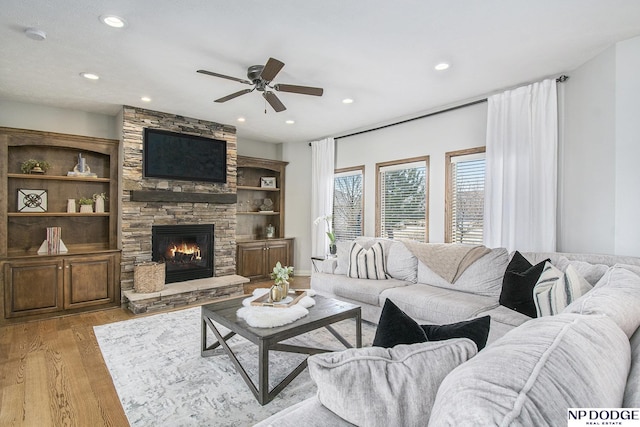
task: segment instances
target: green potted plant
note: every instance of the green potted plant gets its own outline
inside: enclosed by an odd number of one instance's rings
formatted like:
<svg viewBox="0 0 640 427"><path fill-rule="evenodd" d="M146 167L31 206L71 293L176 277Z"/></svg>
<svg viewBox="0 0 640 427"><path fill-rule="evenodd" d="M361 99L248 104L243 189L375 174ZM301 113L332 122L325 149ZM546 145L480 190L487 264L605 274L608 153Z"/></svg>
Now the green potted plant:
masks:
<svg viewBox="0 0 640 427"><path fill-rule="evenodd" d="M271 277L274 281L274 287L278 289L274 289L272 287L271 294L272 300L276 301L276 302L284 298L288 295L289 289L289 278L293 273L293 267L289 266L282 266L280 262L277 262L271 274ZM275 296L277 298L272 298Z"/></svg>
<svg viewBox="0 0 640 427"><path fill-rule="evenodd" d="M48 162L39 160L32 159L28 159L21 164L21 169L22 173L27 174L32 174L34 173L43 174L50 168L50 164Z"/></svg>
<svg viewBox="0 0 640 427"><path fill-rule="evenodd" d="M86 198L82 197L79 199L80 211L82 213L94 212L93 211L93 198Z"/></svg>

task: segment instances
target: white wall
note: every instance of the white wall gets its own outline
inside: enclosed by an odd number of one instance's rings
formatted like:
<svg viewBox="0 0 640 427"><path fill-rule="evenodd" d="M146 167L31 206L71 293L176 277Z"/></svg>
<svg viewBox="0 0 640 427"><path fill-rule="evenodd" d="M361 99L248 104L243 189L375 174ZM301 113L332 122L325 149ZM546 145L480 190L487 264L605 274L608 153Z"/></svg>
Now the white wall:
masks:
<svg viewBox="0 0 640 427"><path fill-rule="evenodd" d="M612 47L579 68L570 72L570 78L563 85L565 95L564 116L564 138L562 138L559 159L559 182L557 250L567 252L606 253L614 254L615 204L615 94L615 48Z"/></svg>
<svg viewBox="0 0 640 427"><path fill-rule="evenodd" d="M0 99L0 126L79 135L115 139L120 139L120 125L115 116L54 107L19 102Z"/></svg>
<svg viewBox="0 0 640 427"><path fill-rule="evenodd" d="M564 145L559 165L561 182L560 197L558 250L562 251L640 256L640 223L637 216L640 211L640 199L637 192L640 187L640 87L640 36L617 44L570 73L571 78L566 82Z"/></svg>
<svg viewBox="0 0 640 427"><path fill-rule="evenodd" d="M294 237L294 265L296 274L305 275L311 272L310 258L311 254L311 233L312 221L310 208L311 204L311 147L306 143L285 143L282 148L282 159L289 162L286 171L285 223L285 237Z"/></svg>
<svg viewBox="0 0 640 427"><path fill-rule="evenodd" d="M640 36L630 40L618 43L616 47L616 122L615 135L616 139L615 188L615 254L640 256L640 106Z"/></svg>
<svg viewBox="0 0 640 427"><path fill-rule="evenodd" d="M277 144L252 140L246 139L241 136L241 134L238 134L237 139L237 147L238 155L268 159L273 160L282 160L282 144Z"/></svg>

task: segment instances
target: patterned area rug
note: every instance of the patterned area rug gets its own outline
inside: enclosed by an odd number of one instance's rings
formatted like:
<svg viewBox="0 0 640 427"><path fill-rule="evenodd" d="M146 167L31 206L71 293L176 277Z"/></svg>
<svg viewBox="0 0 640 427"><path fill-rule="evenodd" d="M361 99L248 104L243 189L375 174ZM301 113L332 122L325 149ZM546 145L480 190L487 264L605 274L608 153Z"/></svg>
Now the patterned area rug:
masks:
<svg viewBox="0 0 640 427"><path fill-rule="evenodd" d="M267 405L261 407L227 356L220 350L219 355L205 358L200 357L200 337L201 333L200 308L196 307L178 311L134 319L95 327L95 334L124 410L132 427L151 426L250 426L289 406L314 395L316 388L306 369ZM228 342L256 385L258 372L257 346L236 335ZM302 355L279 352L270 352L270 376L271 388L279 382L303 359ZM286 342L337 350L345 349L325 328L291 339ZM355 343L355 322L351 319L335 324L335 328L350 342ZM375 326L363 322L363 345L371 346L375 332Z"/></svg>

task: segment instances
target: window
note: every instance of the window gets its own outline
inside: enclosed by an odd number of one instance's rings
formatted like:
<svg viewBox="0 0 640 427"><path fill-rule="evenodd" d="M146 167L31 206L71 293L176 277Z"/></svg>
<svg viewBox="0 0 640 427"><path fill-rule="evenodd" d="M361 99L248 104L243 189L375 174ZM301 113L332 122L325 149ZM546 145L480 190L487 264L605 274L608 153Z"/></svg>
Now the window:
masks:
<svg viewBox="0 0 640 427"><path fill-rule="evenodd" d="M485 181L485 147L476 148L446 153L446 198L445 215L446 221L445 242L451 243L482 244L483 240L484 185Z"/></svg>
<svg viewBox="0 0 640 427"><path fill-rule="evenodd" d="M335 170L334 181L333 224L333 228L337 241L346 240L351 240L363 234L363 218L364 196L363 186L364 166L341 169Z"/></svg>
<svg viewBox="0 0 640 427"><path fill-rule="evenodd" d="M376 235L387 238L406 238L424 242L428 242L428 176L429 156L376 164L376 192L377 196L376 211Z"/></svg>

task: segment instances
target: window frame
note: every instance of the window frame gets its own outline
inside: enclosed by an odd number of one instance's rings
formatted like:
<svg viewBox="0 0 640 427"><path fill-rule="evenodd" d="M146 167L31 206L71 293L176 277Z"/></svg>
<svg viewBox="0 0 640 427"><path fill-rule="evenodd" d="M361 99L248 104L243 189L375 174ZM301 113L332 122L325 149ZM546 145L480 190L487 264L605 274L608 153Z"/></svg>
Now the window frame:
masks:
<svg viewBox="0 0 640 427"><path fill-rule="evenodd" d="M453 200L452 195L453 188L452 175L452 158L482 153L486 153L486 146L472 148L453 151L445 153L445 239L445 243L452 243L453 234L452 227L453 229L452 204Z"/></svg>
<svg viewBox="0 0 640 427"><path fill-rule="evenodd" d="M420 162L424 162L425 170L425 229L424 242L429 242L429 204L430 168L430 156L428 155L401 159L390 161L376 163L376 191L375 214L375 233L376 237L381 237L381 230L382 226L381 215L381 209L382 201L380 175L382 169L387 167Z"/></svg>
<svg viewBox="0 0 640 427"><path fill-rule="evenodd" d="M335 180L338 174L345 174L351 172L355 172L359 171L361 175L362 179L362 189L361 212L361 225L360 236L364 236L365 222L365 215L364 211L365 205L365 165L356 166L336 169L334 171L334 176L333 180L334 184L334 200L333 207L334 213L332 211L333 221L335 221ZM335 233L335 224L332 224L332 228Z"/></svg>

